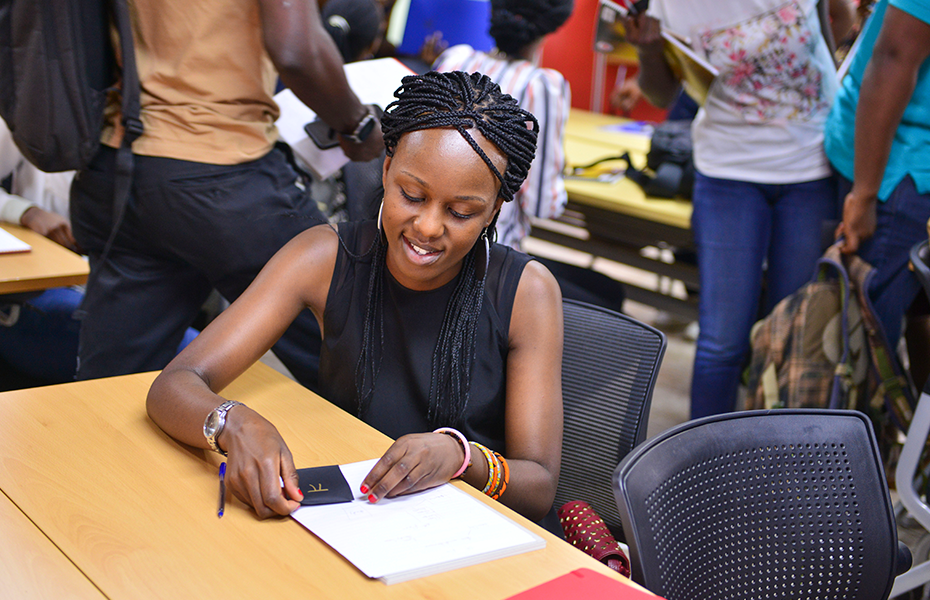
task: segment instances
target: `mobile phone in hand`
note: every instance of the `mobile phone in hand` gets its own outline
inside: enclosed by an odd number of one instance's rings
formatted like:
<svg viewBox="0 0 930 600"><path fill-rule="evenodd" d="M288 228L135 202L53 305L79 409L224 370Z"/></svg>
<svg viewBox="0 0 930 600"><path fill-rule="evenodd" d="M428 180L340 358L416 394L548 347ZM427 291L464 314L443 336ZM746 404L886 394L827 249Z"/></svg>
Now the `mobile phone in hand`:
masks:
<svg viewBox="0 0 930 600"><path fill-rule="evenodd" d="M332 128L318 117L305 125L304 128L307 134L317 147L323 150L329 149L339 145L338 133ZM377 104L372 105L376 118L380 121L383 111Z"/></svg>
<svg viewBox="0 0 930 600"><path fill-rule="evenodd" d="M306 124L304 128L310 138L319 149L324 150L340 145L336 131L318 117L316 119Z"/></svg>

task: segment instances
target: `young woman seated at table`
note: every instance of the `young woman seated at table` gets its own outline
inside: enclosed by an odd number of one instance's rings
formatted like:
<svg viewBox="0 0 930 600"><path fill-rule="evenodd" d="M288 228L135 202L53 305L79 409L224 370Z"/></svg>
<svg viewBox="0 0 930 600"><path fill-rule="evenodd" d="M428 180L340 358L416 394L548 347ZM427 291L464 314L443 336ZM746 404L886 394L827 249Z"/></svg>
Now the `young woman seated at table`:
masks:
<svg viewBox="0 0 930 600"><path fill-rule="evenodd" d="M459 477L531 519L539 520L550 512L559 476L562 428L561 377L562 320L560 288L548 271L525 255L489 241L500 207L519 189L534 156L538 126L534 117L484 75L433 72L405 78L381 122L388 154L383 167L384 197L378 222L344 223L336 230L324 224L303 232L276 254L246 292L163 370L152 386L146 403L150 417L167 433L181 442L207 449L205 419L225 402L218 393L267 351L301 310L308 308L316 315L324 335L320 377L323 396L396 440L364 480L360 491L372 501L429 488ZM229 453L226 481L234 494L262 518L295 510L301 498L291 452L275 427L251 408L236 404L225 413L225 425L214 440L220 451Z"/></svg>

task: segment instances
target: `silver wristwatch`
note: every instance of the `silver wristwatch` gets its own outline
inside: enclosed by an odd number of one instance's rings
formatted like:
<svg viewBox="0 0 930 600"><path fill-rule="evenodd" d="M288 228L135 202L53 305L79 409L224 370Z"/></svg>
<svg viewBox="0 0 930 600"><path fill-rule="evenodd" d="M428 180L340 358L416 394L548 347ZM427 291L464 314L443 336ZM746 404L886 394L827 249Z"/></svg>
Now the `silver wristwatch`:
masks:
<svg viewBox="0 0 930 600"><path fill-rule="evenodd" d="M367 139L374 129L378 121L374 108L370 105L366 105L367 112L362 118L351 133L347 133L341 134L347 139L356 144L361 144Z"/></svg>
<svg viewBox="0 0 930 600"><path fill-rule="evenodd" d="M218 447L217 439L224 429L226 422L226 415L231 408L238 405L244 405L243 403L232 400L227 400L210 412L205 419L203 429L204 434L212 450L225 456L228 454Z"/></svg>

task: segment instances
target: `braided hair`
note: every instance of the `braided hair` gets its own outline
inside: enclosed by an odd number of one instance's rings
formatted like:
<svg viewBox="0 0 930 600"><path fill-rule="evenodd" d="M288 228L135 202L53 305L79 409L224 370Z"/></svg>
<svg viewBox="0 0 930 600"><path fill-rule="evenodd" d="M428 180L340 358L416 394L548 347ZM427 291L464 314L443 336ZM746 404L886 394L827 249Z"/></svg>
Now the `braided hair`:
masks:
<svg viewBox="0 0 930 600"><path fill-rule="evenodd" d="M516 56L528 45L561 27L571 14L573 7L573 0L491 0L491 23L489 33L494 40L498 50L510 56Z"/></svg>
<svg viewBox="0 0 930 600"><path fill-rule="evenodd" d="M488 166L501 185L499 195L506 201L510 201L523 182L534 158L538 124L532 114L519 107L515 99L501 91L498 85L485 75L459 72L440 73L432 71L421 75L404 77L401 87L395 92L396 100L387 107L382 120L382 130L388 156L393 156L400 138L406 133L433 128L452 128L458 131ZM487 271L486 240L479 239L463 261L457 284L446 308L433 356L429 397L428 419L432 426L459 425L468 402L472 368L474 362L478 320L483 302ZM371 250L372 264L369 279L369 289L360 355L356 367L356 385L359 402L358 410L360 418L367 411L378 375L383 344L383 287L387 242L378 234ZM503 173L498 170L470 133L475 128L507 157L507 165ZM488 229L493 229L496 216Z"/></svg>

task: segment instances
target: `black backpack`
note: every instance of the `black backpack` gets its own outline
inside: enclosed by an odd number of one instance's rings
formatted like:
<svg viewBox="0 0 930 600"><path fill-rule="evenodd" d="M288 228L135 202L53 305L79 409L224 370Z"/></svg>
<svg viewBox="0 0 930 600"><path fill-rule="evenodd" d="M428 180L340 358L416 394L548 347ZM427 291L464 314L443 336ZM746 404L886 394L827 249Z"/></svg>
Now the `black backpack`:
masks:
<svg viewBox="0 0 930 600"><path fill-rule="evenodd" d="M27 160L43 171L52 172L83 169L88 165L99 147L107 96L121 81L122 99L122 121L126 134L117 155L114 197L114 228L104 253L106 255L120 222L130 188L133 162L130 144L142 134L140 115L140 93L127 0L0 0L0 116L6 121L15 143ZM111 17L117 26L123 70L118 69L110 34Z"/></svg>
<svg viewBox="0 0 930 600"><path fill-rule="evenodd" d="M631 166L627 169L626 176L642 187L646 195L667 198L681 197L691 198L694 181L694 167L692 155L691 120L672 120L663 122L656 126L651 139L650 149L647 155L647 167L652 173L642 170L638 170Z"/></svg>

